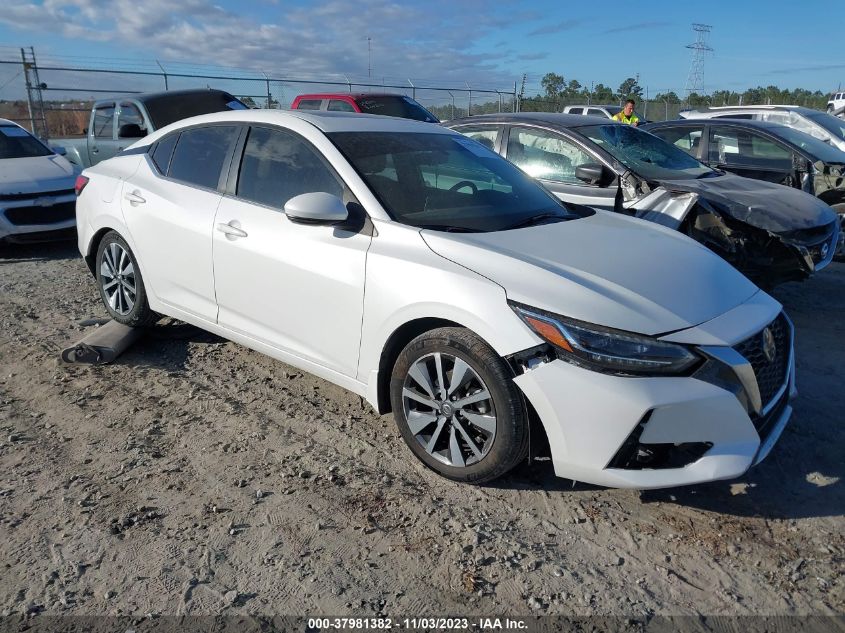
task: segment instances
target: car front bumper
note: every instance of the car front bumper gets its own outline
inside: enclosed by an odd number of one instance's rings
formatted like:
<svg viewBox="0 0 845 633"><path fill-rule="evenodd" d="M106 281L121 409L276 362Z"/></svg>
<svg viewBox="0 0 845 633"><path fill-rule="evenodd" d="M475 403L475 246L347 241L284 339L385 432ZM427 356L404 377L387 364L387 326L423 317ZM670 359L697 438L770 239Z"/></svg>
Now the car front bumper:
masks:
<svg viewBox="0 0 845 633"><path fill-rule="evenodd" d="M554 469L557 476L604 486L641 489L669 487L738 477L766 457L793 413L789 401L796 395L792 330L789 323L788 360L782 382L768 392L768 401L755 407L748 395L756 386L746 388L729 362L717 358L720 348L699 348L714 353L710 360L734 379L728 384L715 384L702 373L689 377L624 377L597 373L557 359L538 365L516 377L515 381L540 418L548 437ZM654 450L662 456L651 462L638 463L640 453L647 454ZM744 358L727 354L724 358L734 359L741 375Z"/></svg>

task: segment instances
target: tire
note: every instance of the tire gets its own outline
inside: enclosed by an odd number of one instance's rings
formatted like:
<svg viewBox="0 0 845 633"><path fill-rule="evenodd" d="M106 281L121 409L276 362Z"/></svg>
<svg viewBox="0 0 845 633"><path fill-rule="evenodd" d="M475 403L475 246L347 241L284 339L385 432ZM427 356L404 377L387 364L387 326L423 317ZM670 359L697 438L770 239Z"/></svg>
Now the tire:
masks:
<svg viewBox="0 0 845 633"><path fill-rule="evenodd" d="M395 419L402 437L413 453L428 467L448 479L470 483L482 483L502 476L527 457L529 444L529 428L527 412L520 392L512 380L513 374L503 359L486 343L466 328L446 327L427 332L413 339L398 356L391 375L390 388L391 401ZM462 407L456 406L461 400L469 400ZM441 390L441 383L445 383L446 395Z"/></svg>
<svg viewBox="0 0 845 633"><path fill-rule="evenodd" d="M117 322L133 327L141 327L153 324L159 316L151 310L148 303L142 276L135 257L125 240L116 231L110 231L101 239L96 256L96 278L101 299L110 317Z"/></svg>

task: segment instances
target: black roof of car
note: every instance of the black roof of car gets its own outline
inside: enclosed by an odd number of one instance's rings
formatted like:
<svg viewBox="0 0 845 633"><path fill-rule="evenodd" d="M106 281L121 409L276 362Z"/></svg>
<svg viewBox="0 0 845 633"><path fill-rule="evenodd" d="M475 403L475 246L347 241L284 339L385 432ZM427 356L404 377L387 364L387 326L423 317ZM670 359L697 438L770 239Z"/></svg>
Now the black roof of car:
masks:
<svg viewBox="0 0 845 633"><path fill-rule="evenodd" d="M447 127L460 124L479 123L532 123L544 125L550 125L560 128L574 128L588 125L605 124L612 124L608 118L588 115L555 113L529 112L521 112L519 113L502 113L477 115L448 121Z"/></svg>
<svg viewBox="0 0 845 633"><path fill-rule="evenodd" d="M213 94L215 93L232 97L231 93L222 90L209 88L198 88L196 89L170 90L166 91L118 95L111 97L98 100L98 102L105 101L114 101L124 99L133 99L144 103L150 101L156 101L163 98L175 98L203 93Z"/></svg>
<svg viewBox="0 0 845 633"><path fill-rule="evenodd" d="M647 123L640 126L646 129L659 127L678 126L707 125L722 125L737 126L761 129L767 129L788 127L776 122L755 120L738 118L724 118L712 119L708 118L706 119L681 119L653 122Z"/></svg>

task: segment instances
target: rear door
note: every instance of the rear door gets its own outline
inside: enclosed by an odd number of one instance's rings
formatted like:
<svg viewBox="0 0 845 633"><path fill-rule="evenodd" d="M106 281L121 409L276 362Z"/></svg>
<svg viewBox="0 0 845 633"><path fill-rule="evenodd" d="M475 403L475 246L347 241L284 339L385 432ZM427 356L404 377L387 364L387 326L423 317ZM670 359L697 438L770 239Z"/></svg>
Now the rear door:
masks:
<svg viewBox="0 0 845 633"><path fill-rule="evenodd" d="M210 125L190 128L167 136L158 141L134 175L124 183L122 205L123 214L148 283L159 300L176 309L212 322L217 319L217 307L214 292L212 255L212 234L214 215L221 198L221 174L228 169L235 143L242 128L236 125Z"/></svg>
<svg viewBox="0 0 845 633"><path fill-rule="evenodd" d="M295 223L284 214L284 204L293 197L308 192L327 192L350 202L354 201L343 182L319 151L305 138L291 131L278 128L255 126L250 129L237 169L236 185L229 185L234 195L226 195L221 202L214 223L214 280L219 312L219 324L231 330L349 377L356 376L362 322L366 255L372 238L370 232L353 222L343 227ZM354 211L364 212L359 205L348 205Z"/></svg>
<svg viewBox="0 0 845 633"><path fill-rule="evenodd" d="M89 164L93 165L101 161L114 156L117 152L117 144L115 140L116 126L116 102L104 102L96 106L93 112L91 127L88 132Z"/></svg>
<svg viewBox="0 0 845 633"><path fill-rule="evenodd" d="M793 163L793 152L789 147L759 132L735 126L712 124L709 130L708 161L711 166L728 171L744 177L793 186L800 186L796 181Z"/></svg>
<svg viewBox="0 0 845 633"><path fill-rule="evenodd" d="M596 155L574 139L550 130L524 126L511 126L507 134L505 157L528 174L538 180L559 198L567 202L613 211L617 189L616 185L602 186L589 184L576 178L575 171L578 166L588 164L605 164Z"/></svg>

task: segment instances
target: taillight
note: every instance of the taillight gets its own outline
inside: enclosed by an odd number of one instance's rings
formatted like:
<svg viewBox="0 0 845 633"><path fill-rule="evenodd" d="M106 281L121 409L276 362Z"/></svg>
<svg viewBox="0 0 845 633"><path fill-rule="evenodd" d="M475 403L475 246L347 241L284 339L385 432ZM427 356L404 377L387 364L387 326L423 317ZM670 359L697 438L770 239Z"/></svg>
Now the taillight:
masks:
<svg viewBox="0 0 845 633"><path fill-rule="evenodd" d="M74 189L77 197L81 195L82 192L88 183L89 182L89 178L83 175L79 175L76 180Z"/></svg>

